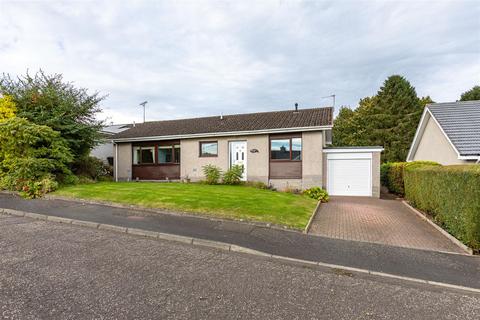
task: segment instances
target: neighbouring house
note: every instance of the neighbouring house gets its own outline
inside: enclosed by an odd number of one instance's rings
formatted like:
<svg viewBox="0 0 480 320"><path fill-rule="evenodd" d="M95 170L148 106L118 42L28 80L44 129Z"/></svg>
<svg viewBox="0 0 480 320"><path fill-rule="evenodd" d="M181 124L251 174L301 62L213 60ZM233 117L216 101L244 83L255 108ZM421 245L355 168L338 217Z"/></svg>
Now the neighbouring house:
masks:
<svg viewBox="0 0 480 320"><path fill-rule="evenodd" d="M208 164L216 165L224 171L233 165L243 165L244 171L243 180L260 181L280 189L304 189L315 186L325 187L333 195L379 196L380 179L379 174L381 147L337 148L328 148L331 143L333 119L333 108L297 109L271 112L267 112L148 122L136 125L128 130L115 134L112 138L115 150L114 172L116 181L142 180L183 180L198 181L204 178L202 167Z"/></svg>
<svg viewBox="0 0 480 320"><path fill-rule="evenodd" d="M112 125L104 126L101 131L102 140L96 147L91 150L90 155L99 159L113 166L114 152L113 144L111 139L114 134L124 131L132 127L132 124L114 124L110 124Z"/></svg>
<svg viewBox="0 0 480 320"><path fill-rule="evenodd" d="M437 162L443 165L468 164L480 163L480 100L476 101L470 101L428 104L425 108L407 157L407 161L429 160Z"/></svg>

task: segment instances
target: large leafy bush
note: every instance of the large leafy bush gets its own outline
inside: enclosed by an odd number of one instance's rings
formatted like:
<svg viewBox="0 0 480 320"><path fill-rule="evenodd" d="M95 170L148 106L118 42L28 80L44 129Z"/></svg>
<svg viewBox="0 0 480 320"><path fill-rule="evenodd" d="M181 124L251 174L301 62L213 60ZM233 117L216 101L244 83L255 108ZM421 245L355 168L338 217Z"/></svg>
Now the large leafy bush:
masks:
<svg viewBox="0 0 480 320"><path fill-rule="evenodd" d="M95 157L89 156L84 156L75 161L72 166L73 168L73 172L78 176L85 177L89 179L96 180L109 180L113 175L113 168L109 165L105 163L101 160Z"/></svg>
<svg viewBox="0 0 480 320"><path fill-rule="evenodd" d="M32 123L27 120L22 118L14 117L0 122L0 187L11 190L22 191L29 197L37 197L40 193L50 191L56 187L55 179L61 177L66 177L72 174L69 168L69 164L74 160L65 140L61 138L60 134L49 127Z"/></svg>
<svg viewBox="0 0 480 320"><path fill-rule="evenodd" d="M46 125L59 133L76 159L86 156L99 140L102 123L96 119L96 115L100 110L99 103L105 98L96 93L89 93L85 88L78 88L69 82L65 82L61 74L48 75L40 71L32 76L28 74L17 78L10 77L7 73L0 77L0 96L8 97L9 101L15 103L15 115L38 125Z"/></svg>
<svg viewBox="0 0 480 320"><path fill-rule="evenodd" d="M405 169L405 196L414 206L432 215L434 220L456 237L466 244L479 251L480 248L480 165L467 165L463 166L410 166Z"/></svg>

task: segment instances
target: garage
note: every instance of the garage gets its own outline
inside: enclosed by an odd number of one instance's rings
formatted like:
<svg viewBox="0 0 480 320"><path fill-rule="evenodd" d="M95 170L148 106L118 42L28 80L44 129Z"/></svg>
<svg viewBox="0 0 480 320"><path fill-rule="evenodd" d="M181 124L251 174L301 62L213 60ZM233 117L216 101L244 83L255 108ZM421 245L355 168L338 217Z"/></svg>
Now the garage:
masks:
<svg viewBox="0 0 480 320"><path fill-rule="evenodd" d="M335 196L356 196L379 197L380 183L380 154L383 148L379 147L351 147L349 148L327 148L323 150L326 156L326 188L329 194Z"/></svg>

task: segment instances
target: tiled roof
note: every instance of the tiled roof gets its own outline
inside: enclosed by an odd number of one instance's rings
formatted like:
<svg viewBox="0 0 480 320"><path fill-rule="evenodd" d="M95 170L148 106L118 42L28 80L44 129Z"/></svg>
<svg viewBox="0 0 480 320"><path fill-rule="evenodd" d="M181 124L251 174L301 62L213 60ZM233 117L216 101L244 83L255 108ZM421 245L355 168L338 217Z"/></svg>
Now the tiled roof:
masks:
<svg viewBox="0 0 480 320"><path fill-rule="evenodd" d="M460 154L460 156L480 156L480 100L474 101L429 104L427 107L440 125L443 130Z"/></svg>
<svg viewBox="0 0 480 320"><path fill-rule="evenodd" d="M292 110L229 115L186 119L157 121L138 124L134 127L113 136L113 139L122 139L146 137L169 136L231 132L253 131L274 129L331 126L333 117L333 108L329 107L325 108L299 109L297 113Z"/></svg>

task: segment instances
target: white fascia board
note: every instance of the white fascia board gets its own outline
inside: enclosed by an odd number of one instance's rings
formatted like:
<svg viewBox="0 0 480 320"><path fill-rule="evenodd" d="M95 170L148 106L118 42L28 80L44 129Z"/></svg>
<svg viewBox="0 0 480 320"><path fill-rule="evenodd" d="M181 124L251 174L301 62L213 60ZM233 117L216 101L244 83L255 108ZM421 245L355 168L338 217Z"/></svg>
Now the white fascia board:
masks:
<svg viewBox="0 0 480 320"><path fill-rule="evenodd" d="M415 153L418 146L419 140L421 136L422 136L426 126L426 121L429 119L425 119L427 115L431 117L431 113L428 110L428 106L426 106L423 111L420 122L418 126L413 140L408 153L406 161L408 162L413 161L413 154Z"/></svg>
<svg viewBox="0 0 480 320"><path fill-rule="evenodd" d="M253 135L265 134L278 133L299 132L308 131L319 131L328 129L332 129L332 125L327 126L305 127L288 128L284 128L261 130L242 131L226 132L219 132L207 133L191 134L177 135L157 136L141 137L129 138L121 138L111 140L114 142L126 142L149 141L168 140L183 139L196 138L213 137L230 136Z"/></svg>
<svg viewBox="0 0 480 320"><path fill-rule="evenodd" d="M480 156L459 156L458 159L461 160L480 160Z"/></svg>
<svg viewBox="0 0 480 320"><path fill-rule="evenodd" d="M327 149L323 149L323 153L360 153L377 152L381 152L385 149L381 147L372 147L370 148L357 148L359 149L353 148L343 148Z"/></svg>

